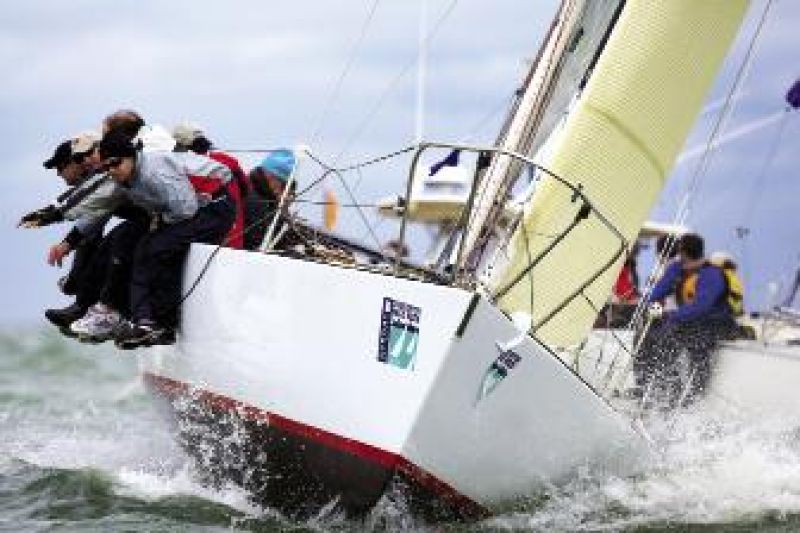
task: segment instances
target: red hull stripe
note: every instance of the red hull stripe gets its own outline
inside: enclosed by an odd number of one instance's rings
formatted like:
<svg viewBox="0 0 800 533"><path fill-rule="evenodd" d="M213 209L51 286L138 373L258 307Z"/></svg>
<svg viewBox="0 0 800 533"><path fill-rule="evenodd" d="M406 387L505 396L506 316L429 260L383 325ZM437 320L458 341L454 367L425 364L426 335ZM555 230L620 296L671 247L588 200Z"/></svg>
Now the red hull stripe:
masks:
<svg viewBox="0 0 800 533"><path fill-rule="evenodd" d="M311 440L331 448L350 454L388 469L393 469L404 474L424 488L429 490L456 507L467 516L476 517L484 517L490 514L486 508L460 493L448 484L397 454L290 419L258 408L219 394L191 386L184 382L146 372L143 376L146 382L155 389L169 396L189 396L198 400L215 409L234 413L246 420L265 422L274 427L294 435Z"/></svg>

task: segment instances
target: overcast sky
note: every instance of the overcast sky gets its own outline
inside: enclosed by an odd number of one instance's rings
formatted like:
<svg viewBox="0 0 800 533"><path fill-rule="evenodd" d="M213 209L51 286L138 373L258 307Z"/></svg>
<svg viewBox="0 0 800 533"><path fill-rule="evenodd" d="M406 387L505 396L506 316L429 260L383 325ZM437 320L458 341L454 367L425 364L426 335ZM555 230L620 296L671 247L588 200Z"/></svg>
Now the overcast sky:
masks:
<svg viewBox="0 0 800 533"><path fill-rule="evenodd" d="M5 78L0 96L0 160L6 189L0 197L0 240L4 249L0 324L42 323L41 310L68 302L56 292L55 281L64 272L45 265L46 250L67 232L67 225L28 232L13 228L21 213L48 203L64 186L40 165L62 138L87 128L97 128L101 117L118 108L138 109L149 122L168 125L187 118L202 124L219 147L257 149L305 143L324 158L344 163L399 149L413 142L416 91L415 60L418 42L419 3L406 0L315 2L301 0L281 1L200 2L196 1L49 2L32 0L5 4L0 22L0 70ZM800 261L799 220L793 215L800 190L796 176L798 119L793 115L783 124L783 137L766 172L761 170L778 132L784 93L800 73L796 57L800 19L800 1L774 0L740 97L720 136L731 139L715 152L708 172L701 176L688 223L708 237L710 248L726 248L741 256L745 243L733 236L736 225L751 227L744 263L754 306L762 305L767 281L787 281ZM556 9L557 0L521 1L428 0L429 47L424 138L488 143L494 139L507 102L523 76ZM746 23L690 139L685 155L653 216L671 221L699 157L694 157L716 115L716 102L725 95L765 3L754 0ZM357 176L359 198L365 202L398 190L403 178L400 169L388 167ZM350 58L348 72L333 100L334 88Z"/></svg>

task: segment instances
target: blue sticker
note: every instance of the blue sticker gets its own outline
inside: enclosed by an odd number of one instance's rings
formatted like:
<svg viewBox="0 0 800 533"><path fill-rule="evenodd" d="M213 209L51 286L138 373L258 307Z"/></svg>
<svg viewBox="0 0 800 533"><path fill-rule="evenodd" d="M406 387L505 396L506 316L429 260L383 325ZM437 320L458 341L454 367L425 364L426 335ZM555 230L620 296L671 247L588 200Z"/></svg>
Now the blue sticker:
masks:
<svg viewBox="0 0 800 533"><path fill-rule="evenodd" d="M378 354L377 361L404 369L413 369L415 363L419 341L419 324L421 309L413 305L385 297L382 304Z"/></svg>

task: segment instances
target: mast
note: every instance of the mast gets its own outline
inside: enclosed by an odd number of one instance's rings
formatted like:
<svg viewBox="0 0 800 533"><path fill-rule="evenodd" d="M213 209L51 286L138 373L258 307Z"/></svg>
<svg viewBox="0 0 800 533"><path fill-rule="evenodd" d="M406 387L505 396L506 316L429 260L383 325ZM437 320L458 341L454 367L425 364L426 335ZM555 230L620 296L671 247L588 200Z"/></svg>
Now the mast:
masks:
<svg viewBox="0 0 800 533"><path fill-rule="evenodd" d="M524 91L510 120L501 135L503 149L519 153L529 153L533 138L532 133L537 129L551 94L551 89L557 76L562 59L573 37L585 0L563 0L555 18L527 78ZM481 183L476 195L476 203L466 230L462 268L468 265L469 260L482 245L494 225L494 221L504 206L507 192L520 171L520 166L505 155L494 158Z"/></svg>

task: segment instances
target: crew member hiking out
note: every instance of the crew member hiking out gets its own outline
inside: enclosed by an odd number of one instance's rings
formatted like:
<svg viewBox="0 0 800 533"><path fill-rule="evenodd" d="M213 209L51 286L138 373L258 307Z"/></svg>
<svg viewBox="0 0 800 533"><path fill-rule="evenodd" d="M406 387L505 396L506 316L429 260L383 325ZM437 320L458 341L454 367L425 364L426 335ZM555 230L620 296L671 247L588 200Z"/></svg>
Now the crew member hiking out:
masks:
<svg viewBox="0 0 800 533"><path fill-rule="evenodd" d="M227 185L227 191L234 204L236 212L234 223L225 241L225 245L232 248L241 249L244 245L244 202L249 190L245 174L236 158L224 152L213 149L213 144L208 138L201 127L184 121L173 128L172 134L176 141L175 152L181 152L190 151L197 154L206 156L228 167L233 174L233 178Z"/></svg>
<svg viewBox="0 0 800 533"><path fill-rule="evenodd" d="M95 202L95 211L102 213L109 212L123 220L102 238L96 253L86 267L86 273L76 295L76 302L82 308L89 307L85 314L69 326L70 332L85 342L102 342L111 338L113 331L123 318L130 318L130 306L129 302L131 273L134 252L139 241L149 230L150 218L148 212L129 201L121 202L114 194L116 184L109 178L110 194L98 197ZM143 151L170 151L176 142L162 127L147 127L144 120L136 111L123 109L109 115L102 121L102 129L105 135L112 130L119 132L141 146ZM98 165L102 166L99 151L95 150ZM87 224L94 224L96 217Z"/></svg>
<svg viewBox="0 0 800 533"><path fill-rule="evenodd" d="M128 200L148 211L151 216L151 230L139 243L135 251L131 285L131 321L123 324L114 331L117 347L128 348L174 342L181 300L182 269L191 242L219 244L230 229L235 215L234 208L225 187L233 175L228 167L210 159L190 153L155 152L141 153L125 133L112 130L102 138L99 149L108 172L118 185L116 189L120 201ZM204 184L202 192L196 190L191 178Z"/></svg>
<svg viewBox="0 0 800 533"><path fill-rule="evenodd" d="M87 267L94 255L102 232L82 233L85 221L96 208L97 204L113 185L107 182L100 171L95 149L100 137L95 132L87 131L59 144L54 154L43 164L46 169L54 169L70 188L56 198L56 202L43 208L24 215L18 226L29 228L37 228L64 221L75 221L74 226L62 241L51 246L48 252L47 260L50 265L60 266L67 255L74 250L75 254L69 273L59 281L59 287L66 295L77 295L80 287L85 281ZM71 322L83 315L87 308L76 302L62 309L46 309L45 317L67 334Z"/></svg>
<svg viewBox="0 0 800 533"><path fill-rule="evenodd" d="M654 320L643 342L634 365L639 392L650 391L649 397L663 400L666 406L676 407L681 400L688 404L706 390L711 376L713 352L720 340L736 338L737 330L729 300L729 290L723 270L704 259L704 241L697 234L685 234L678 243L678 258L668 265L650 295L650 318ZM678 305L675 311L663 311L663 300L674 294ZM688 354L687 379L681 379L681 365L683 353Z"/></svg>

